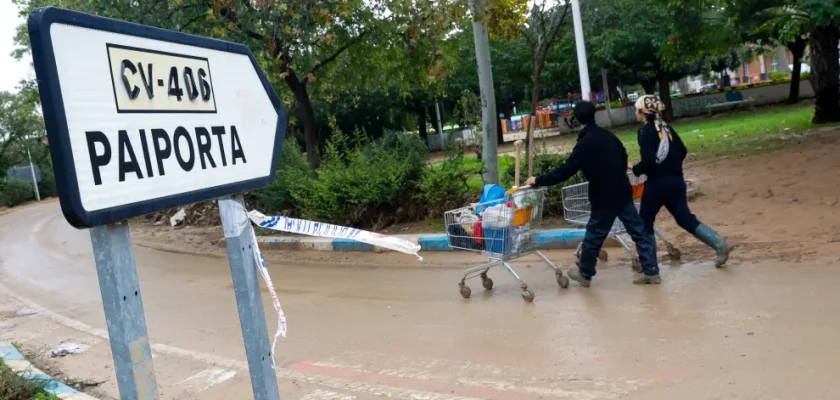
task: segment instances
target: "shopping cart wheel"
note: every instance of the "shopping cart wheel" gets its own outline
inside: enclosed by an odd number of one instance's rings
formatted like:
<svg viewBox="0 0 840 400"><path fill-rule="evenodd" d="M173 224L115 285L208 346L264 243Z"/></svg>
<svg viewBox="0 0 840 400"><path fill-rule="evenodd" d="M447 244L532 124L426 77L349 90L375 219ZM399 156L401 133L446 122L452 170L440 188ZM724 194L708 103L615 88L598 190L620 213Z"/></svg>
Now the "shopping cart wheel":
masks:
<svg viewBox="0 0 840 400"><path fill-rule="evenodd" d="M493 280L486 275L487 274L482 274L481 277L483 287L487 290L492 290L494 284Z"/></svg>
<svg viewBox="0 0 840 400"><path fill-rule="evenodd" d="M608 260L608 254L605 250L601 249L598 257L600 261L605 262L609 261Z"/></svg>
<svg viewBox="0 0 840 400"><path fill-rule="evenodd" d="M522 298L527 302L533 302L534 298L534 293L532 290L528 289L523 289L522 293L521 294Z"/></svg>
<svg viewBox="0 0 840 400"><path fill-rule="evenodd" d="M570 282L568 277L565 276L562 271L558 269L557 271L556 269L556 278L558 285L562 288L568 288Z"/></svg>
<svg viewBox="0 0 840 400"><path fill-rule="evenodd" d="M471 294L471 290L469 286L466 286L464 282L460 282L459 285L459 290L461 295L466 299L470 298Z"/></svg>
<svg viewBox="0 0 840 400"><path fill-rule="evenodd" d="M638 258L634 256L632 260L632 270L635 272L642 272L642 269L641 264Z"/></svg>
<svg viewBox="0 0 840 400"><path fill-rule="evenodd" d="M674 247L669 247L668 249L668 253L671 260L677 261L681 259L681 251L678 249Z"/></svg>

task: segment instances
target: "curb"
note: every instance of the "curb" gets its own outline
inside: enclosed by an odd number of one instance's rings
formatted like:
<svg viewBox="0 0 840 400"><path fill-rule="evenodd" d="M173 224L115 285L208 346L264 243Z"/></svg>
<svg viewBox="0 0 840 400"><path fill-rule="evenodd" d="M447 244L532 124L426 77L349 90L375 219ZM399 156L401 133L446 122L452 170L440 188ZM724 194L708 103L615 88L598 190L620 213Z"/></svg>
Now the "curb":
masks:
<svg viewBox="0 0 840 400"><path fill-rule="evenodd" d="M349 252L380 252L385 251L369 244L347 239L313 238L303 237L258 237L259 243L269 248L281 250L303 250ZM538 249L574 249L582 241L586 231L582 229L556 229L541 232L537 235ZM421 251L432 252L459 251L450 247L448 238L446 234L422 234L418 235L393 235L418 243L421 247Z"/></svg>
<svg viewBox="0 0 840 400"><path fill-rule="evenodd" d="M63 400L98 400L86 394L79 392L75 389L66 385L40 370L36 368L20 353L16 347L8 343L0 343L0 359L17 374L28 380L32 380L47 381L43 389L50 394L54 395Z"/></svg>

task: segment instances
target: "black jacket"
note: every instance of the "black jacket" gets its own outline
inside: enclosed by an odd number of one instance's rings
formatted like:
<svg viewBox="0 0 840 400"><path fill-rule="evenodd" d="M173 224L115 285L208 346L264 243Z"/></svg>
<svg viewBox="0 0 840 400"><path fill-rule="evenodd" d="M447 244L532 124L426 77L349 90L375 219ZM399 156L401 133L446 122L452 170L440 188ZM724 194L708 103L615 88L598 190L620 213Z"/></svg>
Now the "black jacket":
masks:
<svg viewBox="0 0 840 400"><path fill-rule="evenodd" d="M672 138L668 155L662 163L656 164L656 156L660 141L659 134L654 122L649 122L638 130L638 141L640 149L641 161L633 167L633 173L637 176L646 175L650 178L669 176L683 177L682 163L687 154L687 150L681 139L673 129L669 127L672 133Z"/></svg>
<svg viewBox="0 0 840 400"><path fill-rule="evenodd" d="M593 124L587 126L581 131L576 145L566 162L547 174L536 178L536 186L549 186L562 183L581 170L589 183L589 196L590 202L594 208L605 207L620 208L632 200L632 191L627 175L628 156L626 150L621 142L613 133Z"/></svg>

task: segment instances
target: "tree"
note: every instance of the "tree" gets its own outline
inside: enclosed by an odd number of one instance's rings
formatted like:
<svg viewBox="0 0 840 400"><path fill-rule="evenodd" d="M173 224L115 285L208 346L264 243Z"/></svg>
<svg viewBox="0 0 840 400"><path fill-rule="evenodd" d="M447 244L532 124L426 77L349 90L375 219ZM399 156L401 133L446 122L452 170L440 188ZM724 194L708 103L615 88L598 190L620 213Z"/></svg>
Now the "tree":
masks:
<svg viewBox="0 0 840 400"><path fill-rule="evenodd" d="M565 2L547 7L548 0L542 0L542 3L535 3L522 30L522 34L529 43L531 72L533 79L531 94L531 108L530 113L532 117L536 116L540 98L540 85L544 68L551 49L558 37L569 13L570 5ZM531 143L531 137L534 132L537 120L533 120L529 125L528 134L528 143Z"/></svg>
<svg viewBox="0 0 840 400"><path fill-rule="evenodd" d="M38 103L24 84L17 93L0 92L0 172L4 174L11 167L28 163L27 150L31 153L35 163L42 164L46 161L47 154L46 147L41 143L45 136L43 120L38 110Z"/></svg>

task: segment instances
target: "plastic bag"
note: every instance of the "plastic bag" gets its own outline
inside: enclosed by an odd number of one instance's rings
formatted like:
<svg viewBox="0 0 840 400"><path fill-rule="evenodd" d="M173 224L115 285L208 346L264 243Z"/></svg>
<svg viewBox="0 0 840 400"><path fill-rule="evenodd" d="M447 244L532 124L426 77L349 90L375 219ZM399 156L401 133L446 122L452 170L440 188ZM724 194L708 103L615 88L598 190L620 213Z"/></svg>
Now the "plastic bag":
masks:
<svg viewBox="0 0 840 400"><path fill-rule="evenodd" d="M502 204L486 208L481 214L483 228L500 229L509 227L511 223L510 219L511 215L507 206Z"/></svg>
<svg viewBox="0 0 840 400"><path fill-rule="evenodd" d="M485 184L482 194L478 203L482 204L486 203L504 199L506 192L504 188L499 185L495 184ZM481 214L484 207L480 205L476 209L477 214Z"/></svg>

